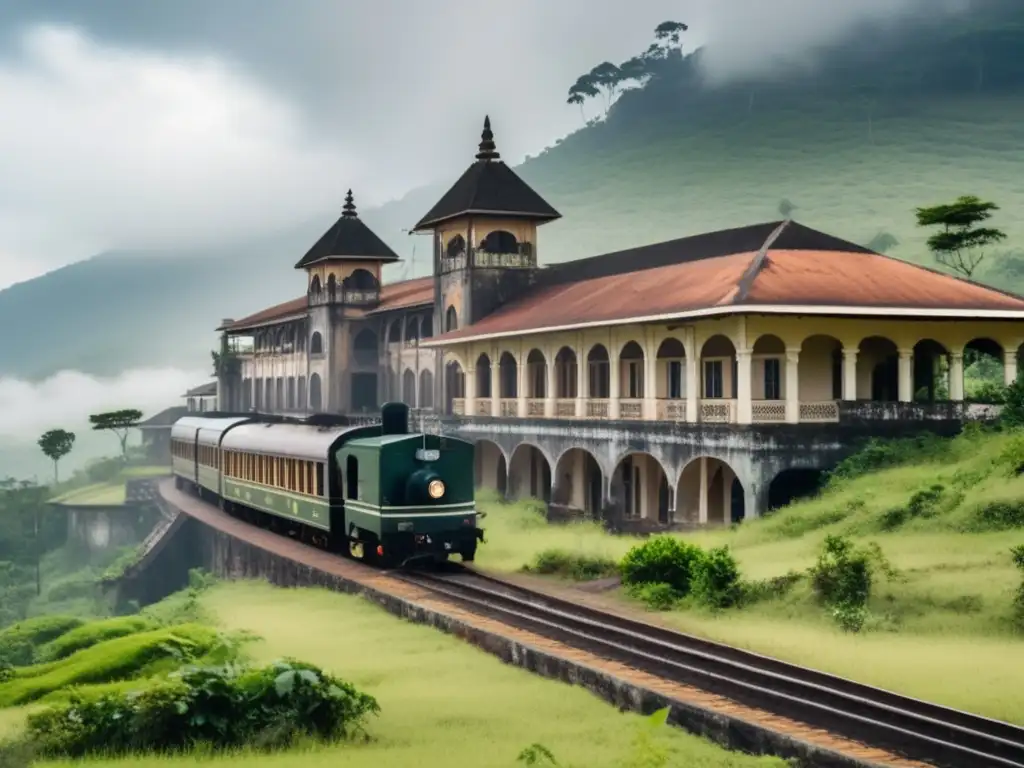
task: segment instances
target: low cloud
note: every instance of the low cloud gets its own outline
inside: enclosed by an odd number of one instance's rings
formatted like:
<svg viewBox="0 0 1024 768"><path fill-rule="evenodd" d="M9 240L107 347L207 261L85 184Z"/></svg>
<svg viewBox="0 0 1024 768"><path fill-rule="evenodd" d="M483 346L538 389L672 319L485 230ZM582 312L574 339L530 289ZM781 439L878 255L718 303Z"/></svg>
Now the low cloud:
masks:
<svg viewBox="0 0 1024 768"><path fill-rule="evenodd" d="M185 391L210 379L209 371L189 371L168 368L131 370L110 378L98 378L75 371L63 371L38 383L9 378L0 378L0 447L12 448L20 446L33 447L39 436L48 429L63 428L80 435L89 430L88 415L95 413L125 408L136 408L142 411L145 419L168 407L184 404L181 396Z"/></svg>
<svg viewBox="0 0 1024 768"><path fill-rule="evenodd" d="M360 172L362 161L305 133L300 115L290 103L217 57L166 53L103 45L72 28L34 25L23 32L19 55L0 60L0 176L6 180L0 193L0 288L26 276L31 262L37 274L108 248L156 248L201 246L266 234L341 201L345 189Z"/></svg>

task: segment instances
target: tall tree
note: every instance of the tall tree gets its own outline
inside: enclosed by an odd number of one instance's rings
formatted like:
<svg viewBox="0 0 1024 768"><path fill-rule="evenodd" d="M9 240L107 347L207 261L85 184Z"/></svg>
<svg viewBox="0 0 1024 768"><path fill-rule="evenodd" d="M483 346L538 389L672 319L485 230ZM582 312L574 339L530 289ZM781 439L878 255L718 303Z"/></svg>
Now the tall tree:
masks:
<svg viewBox="0 0 1024 768"><path fill-rule="evenodd" d="M585 123L585 115L583 111L583 104L589 98L597 97L600 93L600 91L589 74L585 74L580 76L569 90L567 104L576 104L580 106L581 114Z"/></svg>
<svg viewBox="0 0 1024 768"><path fill-rule="evenodd" d="M38 440L38 444L44 454L54 462L54 484L59 483L58 462L72 450L76 437L74 433L61 429L53 429L44 433Z"/></svg>
<svg viewBox="0 0 1024 768"><path fill-rule="evenodd" d="M124 409L114 411L90 415L89 418L94 430L102 430L111 431L119 438L123 459L127 461L127 440L130 429L137 427L142 417L142 412L135 409Z"/></svg>
<svg viewBox="0 0 1024 768"><path fill-rule="evenodd" d="M995 203L981 200L977 196L965 195L958 198L952 203L916 209L917 225L924 227L940 227L939 231L929 237L927 243L937 262L970 279L985 256L985 247L1006 239L1006 234L997 228L976 226L991 218L993 212L1000 209Z"/></svg>
<svg viewBox="0 0 1024 768"><path fill-rule="evenodd" d="M588 75L590 81L599 89L604 90L605 102L605 113L609 110L623 78L622 72L618 66L608 61L605 61L593 68Z"/></svg>

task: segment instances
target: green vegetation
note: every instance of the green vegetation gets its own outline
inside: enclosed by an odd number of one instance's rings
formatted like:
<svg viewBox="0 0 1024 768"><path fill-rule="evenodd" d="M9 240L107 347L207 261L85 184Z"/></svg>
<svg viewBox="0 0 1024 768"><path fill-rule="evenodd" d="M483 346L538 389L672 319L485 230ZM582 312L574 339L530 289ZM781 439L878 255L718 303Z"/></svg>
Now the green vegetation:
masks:
<svg viewBox="0 0 1024 768"><path fill-rule="evenodd" d="M117 437L120 445L122 458L127 462L128 456L128 449L127 442L130 430L138 426L144 414L138 409L120 409L119 410L89 415L89 420L94 430L99 431L109 431Z"/></svg>
<svg viewBox="0 0 1024 768"><path fill-rule="evenodd" d="M51 500L51 503L69 506L119 506L124 504L125 498L125 486L123 482L111 482L109 483L98 483L72 490Z"/></svg>
<svg viewBox="0 0 1024 768"><path fill-rule="evenodd" d="M540 553L566 561L595 558L622 563L623 579L636 563L650 572L666 563L647 563L655 551L668 552L673 571L639 577L619 591L588 595L588 599L622 609L642 603L658 612L645 618L710 638L902 692L1014 722L1024 723L1024 705L1018 693L1024 686L1024 566L1020 565L1024 534L1024 432L974 427L955 439L925 438L873 442L839 466L821 494L736 527L647 539L610 536L593 522L546 527L535 503L504 504L484 493L482 505L487 512L488 544L479 550L477 562L480 567L509 572L535 566ZM718 586L707 591L728 598L697 599L697 585L702 578ZM695 562L715 562L714 568L698 580ZM689 569L689 588L679 579ZM688 546L667 545L672 538Z"/></svg>
<svg viewBox="0 0 1024 768"><path fill-rule="evenodd" d="M41 662L61 660L76 652L111 639L156 629L156 623L144 617L138 616L121 616L91 622L69 629L53 639L39 646L34 657Z"/></svg>
<svg viewBox="0 0 1024 768"><path fill-rule="evenodd" d="M39 439L38 444L44 455L52 461L54 466L54 485L59 482L58 464L60 460L70 452L74 444L76 437L74 433L61 429L53 429L44 433Z"/></svg>
<svg viewBox="0 0 1024 768"><path fill-rule="evenodd" d="M280 590L260 582L216 584L196 574L194 587L145 610L137 632L101 640L115 624L109 621L78 624L49 642L87 637L95 641L55 662L17 669L0 687L0 698L9 703L27 682L63 675L92 683L56 690L33 706L0 710L0 728L10 741L3 757L45 758L38 765L143 766L191 765L203 758L225 766L251 762L269 748L296 747L273 755L275 766L410 766L472 765L484 768L545 764L616 768L627 765L690 765L700 767L784 766L781 760L728 753L703 740L664 726L666 711L647 718L621 714L582 689L535 677L431 628L400 621L367 601L318 589ZM151 643L158 633L177 638L174 652ZM197 614L217 629L195 624Z"/></svg>

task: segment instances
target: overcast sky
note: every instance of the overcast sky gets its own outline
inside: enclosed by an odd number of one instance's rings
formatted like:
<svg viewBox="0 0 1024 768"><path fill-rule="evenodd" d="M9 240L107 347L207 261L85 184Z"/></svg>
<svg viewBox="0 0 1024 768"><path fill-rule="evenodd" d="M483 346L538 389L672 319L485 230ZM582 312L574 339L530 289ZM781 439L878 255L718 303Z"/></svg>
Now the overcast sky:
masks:
<svg viewBox="0 0 1024 768"><path fill-rule="evenodd" d="M688 48L707 42L712 76L719 79L760 72L783 61L805 63L815 48L849 32L857 22L905 17L941 0L529 0L1 0L0 21L0 288L106 249L204 246L281 228L337 208L350 185L363 206L385 201L425 182L454 179L472 159L484 113L490 113L502 156L515 162L579 126L579 111L564 104L566 90L577 75L604 59L618 62L647 47L655 24L669 18L689 23Z"/></svg>

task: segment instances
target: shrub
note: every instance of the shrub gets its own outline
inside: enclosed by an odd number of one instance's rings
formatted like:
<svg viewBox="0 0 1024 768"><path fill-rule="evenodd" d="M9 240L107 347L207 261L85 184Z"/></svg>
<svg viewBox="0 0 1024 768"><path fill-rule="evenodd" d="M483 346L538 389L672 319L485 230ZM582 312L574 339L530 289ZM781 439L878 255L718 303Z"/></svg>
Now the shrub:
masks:
<svg viewBox="0 0 1024 768"><path fill-rule="evenodd" d="M881 470L912 462L939 458L949 452L950 440L929 434L923 434L913 438L889 439L873 438L867 441L861 449L838 464L828 475L828 480L831 485Z"/></svg>
<svg viewBox="0 0 1024 768"><path fill-rule="evenodd" d="M746 604L752 604L763 601L781 598L788 594L796 584L800 582L804 575L796 571L790 571L784 575L768 579L745 582L741 584L742 602Z"/></svg>
<svg viewBox="0 0 1024 768"><path fill-rule="evenodd" d="M37 660L41 662L53 661L65 658L78 651L108 640L141 632L156 629L155 623L139 616L125 616L91 622L71 630L40 648L37 653Z"/></svg>
<svg viewBox="0 0 1024 768"><path fill-rule="evenodd" d="M1000 414L1000 425L1011 429L1024 427L1024 384L1018 378L1003 390L1003 408Z"/></svg>
<svg viewBox="0 0 1024 768"><path fill-rule="evenodd" d="M934 484L927 488L916 492L911 497L905 507L899 507L891 508L883 512L880 518L880 527L884 530L892 530L899 527L911 519L931 517L937 514L946 496L946 488L941 484ZM955 500L959 501L960 497L958 493Z"/></svg>
<svg viewBox="0 0 1024 768"><path fill-rule="evenodd" d="M692 579L696 564L705 556L702 549L670 535L659 535L650 538L629 550L623 559L620 566L624 583L633 585L644 584L667 584L680 596L685 596L690 593Z"/></svg>
<svg viewBox="0 0 1024 768"><path fill-rule="evenodd" d="M691 587L692 594L698 603L713 609L721 609L731 607L739 602L741 594L739 569L735 559L727 546L710 550L695 563Z"/></svg>
<svg viewBox="0 0 1024 768"><path fill-rule="evenodd" d="M619 569L618 563L608 558L583 554L577 554L557 549L549 549L541 552L535 557L533 565L525 566L523 570L530 572L547 575L556 575L578 581L585 581L618 575Z"/></svg>
<svg viewBox="0 0 1024 768"><path fill-rule="evenodd" d="M173 751L204 743L218 749L250 746L265 748L286 746L307 735L328 739L350 738L362 732L364 718L380 711L375 699L313 666L287 660L261 669L251 670L231 664L217 667L189 667L141 691L106 694L95 698L75 697L66 705L51 707L28 717L27 736L41 754L79 758L93 753L118 754L142 751Z"/></svg>
<svg viewBox="0 0 1024 768"><path fill-rule="evenodd" d="M630 596L640 601L653 610L664 611L670 610L677 605L682 598L681 594L670 585L665 583L643 583L629 585L626 590Z"/></svg>
<svg viewBox="0 0 1024 768"><path fill-rule="evenodd" d="M214 630L198 625L182 625L175 627L115 638L84 649L64 659L17 669L13 680L0 686L0 707L28 703L67 686L132 679L158 670L161 664L172 669L203 654L218 643L218 635Z"/></svg>
<svg viewBox="0 0 1024 768"><path fill-rule="evenodd" d="M849 631L858 631L863 624L849 619L865 609L870 593L872 581L872 570L871 565L872 553L856 550L848 537L827 536L817 562L810 570L813 589L823 603L831 609L840 626Z"/></svg>
<svg viewBox="0 0 1024 768"><path fill-rule="evenodd" d="M1017 589L1014 599L1014 622L1019 629L1024 629L1024 545L1019 545L1011 549L1011 555L1014 565L1018 568L1021 573L1022 580Z"/></svg>
<svg viewBox="0 0 1024 768"><path fill-rule="evenodd" d="M53 615L37 617L19 622L0 631L0 662L15 666L25 666L33 663L35 649L44 644L83 624L81 620L73 617Z"/></svg>
<svg viewBox="0 0 1024 768"><path fill-rule="evenodd" d="M1024 501L993 501L976 508L967 523L967 529L974 532L998 531L1024 527Z"/></svg>

